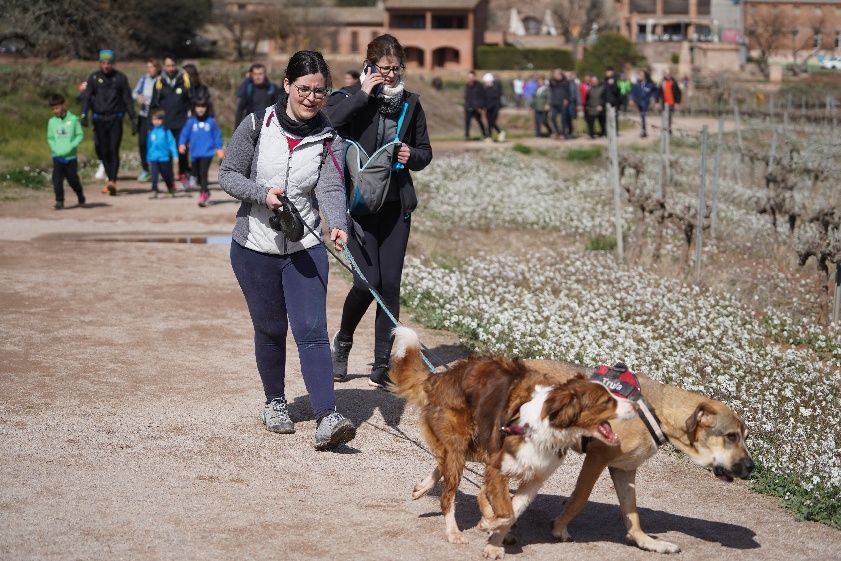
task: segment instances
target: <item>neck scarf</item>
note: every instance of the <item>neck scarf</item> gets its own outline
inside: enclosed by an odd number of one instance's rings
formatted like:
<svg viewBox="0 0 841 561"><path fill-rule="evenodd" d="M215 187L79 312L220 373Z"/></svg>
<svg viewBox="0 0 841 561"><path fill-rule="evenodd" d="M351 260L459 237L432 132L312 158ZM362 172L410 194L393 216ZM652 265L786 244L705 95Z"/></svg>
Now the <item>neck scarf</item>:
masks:
<svg viewBox="0 0 841 561"><path fill-rule="evenodd" d="M289 96L283 91L275 108L275 113L282 128L287 132L294 136L304 138L319 132L324 128L320 113L311 119L304 121L297 121L288 116L286 110Z"/></svg>
<svg viewBox="0 0 841 561"><path fill-rule="evenodd" d="M387 116L392 116L396 115L400 112L404 91L404 82L401 80L395 87L389 87L384 84L381 92L377 98L380 113Z"/></svg>

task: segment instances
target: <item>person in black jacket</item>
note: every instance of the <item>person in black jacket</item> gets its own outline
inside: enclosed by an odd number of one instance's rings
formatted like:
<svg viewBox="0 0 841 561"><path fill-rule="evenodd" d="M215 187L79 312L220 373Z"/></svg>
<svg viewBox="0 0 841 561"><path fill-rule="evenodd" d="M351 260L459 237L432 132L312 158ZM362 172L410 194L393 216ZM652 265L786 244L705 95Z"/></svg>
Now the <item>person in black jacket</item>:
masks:
<svg viewBox="0 0 841 561"><path fill-rule="evenodd" d="M565 117L570 101L570 89L568 80L560 69L555 69L552 73L552 77L549 82L550 94L550 121L554 130L553 138L559 138L562 136L569 139L569 135L564 125Z"/></svg>
<svg viewBox="0 0 841 561"><path fill-rule="evenodd" d="M193 94L189 75L185 72L178 69L175 59L171 55L164 58L164 72L160 75L155 83L150 109L163 109L165 113L165 125L173 134L175 138L179 138L180 132L186 122L190 110L192 106ZM189 156L185 154L179 154L179 179L186 188L189 169Z"/></svg>
<svg viewBox="0 0 841 561"><path fill-rule="evenodd" d="M81 122L83 126L88 126L88 111L92 113L94 127L95 145L106 172L107 182L103 191L116 196L116 183L119 166L119 153L123 130L123 117L128 114L132 133L136 135L136 121L131 88L125 75L113 67L114 53L110 50L100 50L99 55L99 71L93 73L89 76L82 101Z"/></svg>
<svg viewBox="0 0 841 561"><path fill-rule="evenodd" d="M616 77L612 68L608 67L605 74L603 85L602 100L602 104L606 113L608 104L615 108L615 116L616 134L619 135L619 109L622 103L622 95Z"/></svg>
<svg viewBox="0 0 841 561"><path fill-rule="evenodd" d="M267 108L277 103L281 92L280 88L268 79L265 66L259 63L255 63L250 67L248 77L241 83L236 92L238 102L235 119L235 128L248 115L252 113L261 113Z"/></svg>
<svg viewBox="0 0 841 561"><path fill-rule="evenodd" d="M484 88L481 83L477 80L475 71L471 70L468 75L468 81L465 87L464 101L465 117L465 140L470 140L470 128L471 122L474 118L480 126L483 139L488 136L482 118L482 112L485 108L485 93Z"/></svg>
<svg viewBox="0 0 841 561"><path fill-rule="evenodd" d="M402 142L395 155L400 168L391 172L386 199L381 209L373 215L353 216L355 234L349 237L348 248L367 279L380 294L393 315L399 318L400 288L403 264L409 236L412 211L417 207L417 199L410 172L422 170L430 163L433 157L428 135L425 114L417 95L404 89L403 75L405 58L403 48L393 35L381 35L368 44L366 56L367 71L360 86L344 89L330 98L326 113L342 137L358 142L367 154L372 154L385 143L394 139L396 132ZM334 337L332 346L334 379L344 381L347 377L347 363L355 330L374 298L366 287L357 278L345 299L340 328ZM369 383L379 387L387 387L392 325L386 314L378 307L375 322L374 361ZM401 130L397 131L397 121L405 103L407 107Z"/></svg>
<svg viewBox="0 0 841 561"><path fill-rule="evenodd" d="M492 73L486 73L483 77L485 100L485 113L487 121L487 136L485 137L487 141L492 140L492 135L495 130L497 133L497 141L504 142L506 137L505 132L498 127L497 121L502 105L502 97L503 95L501 85L494 77Z"/></svg>

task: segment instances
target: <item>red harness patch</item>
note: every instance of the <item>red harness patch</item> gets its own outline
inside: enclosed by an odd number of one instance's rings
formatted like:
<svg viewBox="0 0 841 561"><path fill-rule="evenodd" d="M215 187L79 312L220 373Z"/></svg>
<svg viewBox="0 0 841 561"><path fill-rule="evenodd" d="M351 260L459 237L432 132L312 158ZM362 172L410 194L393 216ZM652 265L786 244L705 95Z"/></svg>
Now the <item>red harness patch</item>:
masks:
<svg viewBox="0 0 841 561"><path fill-rule="evenodd" d="M635 374L626 367L625 363L619 362L613 366L601 365L596 368L590 378L590 379L603 385L616 396L636 402L639 400L642 394L639 382Z"/></svg>

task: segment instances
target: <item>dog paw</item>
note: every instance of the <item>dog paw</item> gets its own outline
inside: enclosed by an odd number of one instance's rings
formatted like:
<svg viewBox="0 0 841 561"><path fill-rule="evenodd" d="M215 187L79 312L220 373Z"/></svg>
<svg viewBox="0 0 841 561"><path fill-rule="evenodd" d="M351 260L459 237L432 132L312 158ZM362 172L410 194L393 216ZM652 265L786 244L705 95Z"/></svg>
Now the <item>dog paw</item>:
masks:
<svg viewBox="0 0 841 561"><path fill-rule="evenodd" d="M573 541L572 537L565 526L561 526L555 523L552 528L552 534L554 538L560 541L565 542L569 542Z"/></svg>
<svg viewBox="0 0 841 561"><path fill-rule="evenodd" d="M644 539L637 540L629 536L628 539L631 543L636 545L643 550L660 553L669 554L679 553L682 550L678 546L667 541L655 539L646 535Z"/></svg>
<svg viewBox="0 0 841 561"><path fill-rule="evenodd" d="M480 530L492 533L504 528L510 527L512 521L510 517L505 517L503 518L497 517L489 519L483 517L477 526Z"/></svg>
<svg viewBox="0 0 841 561"><path fill-rule="evenodd" d="M503 544L509 546L517 544L517 538L514 534L509 532L503 539Z"/></svg>
<svg viewBox="0 0 841 561"><path fill-rule="evenodd" d="M488 544L485 547L483 551L483 557L490 560L501 560L504 558L505 552L503 547L496 546Z"/></svg>
<svg viewBox="0 0 841 561"><path fill-rule="evenodd" d="M413 500L416 500L427 494L429 492L430 488L422 486L421 484L418 484L413 490L411 495Z"/></svg>
<svg viewBox="0 0 841 561"><path fill-rule="evenodd" d="M454 544L466 544L470 542L463 533L459 531L460 532L453 532L447 534L447 539L449 543Z"/></svg>
<svg viewBox="0 0 841 561"><path fill-rule="evenodd" d="M490 532L492 527L492 520L483 517L479 522L476 527L481 531L483 531Z"/></svg>

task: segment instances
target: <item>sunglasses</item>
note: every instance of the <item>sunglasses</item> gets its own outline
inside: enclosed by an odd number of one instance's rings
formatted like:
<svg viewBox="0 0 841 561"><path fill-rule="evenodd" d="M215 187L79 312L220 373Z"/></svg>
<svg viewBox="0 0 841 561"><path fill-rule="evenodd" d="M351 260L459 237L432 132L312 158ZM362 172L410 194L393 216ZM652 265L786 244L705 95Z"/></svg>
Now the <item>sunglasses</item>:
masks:
<svg viewBox="0 0 841 561"><path fill-rule="evenodd" d="M320 100L326 97L330 92L330 88L313 88L307 85L299 86L295 84L291 84L298 90L298 94L301 99L306 99L312 94L315 100Z"/></svg>

